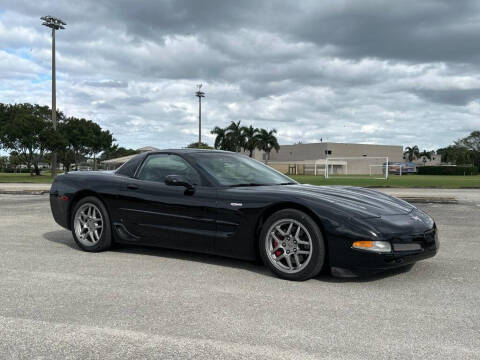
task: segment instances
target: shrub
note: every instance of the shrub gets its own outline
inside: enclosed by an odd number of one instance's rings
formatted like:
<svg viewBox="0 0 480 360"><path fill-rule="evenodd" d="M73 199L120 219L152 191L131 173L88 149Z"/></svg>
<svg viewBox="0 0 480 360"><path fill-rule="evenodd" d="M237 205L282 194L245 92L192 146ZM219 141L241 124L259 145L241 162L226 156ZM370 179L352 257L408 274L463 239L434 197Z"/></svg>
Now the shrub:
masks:
<svg viewBox="0 0 480 360"><path fill-rule="evenodd" d="M479 172L477 167L455 166L416 166L417 174L422 175L478 175Z"/></svg>
<svg viewBox="0 0 480 360"><path fill-rule="evenodd" d="M18 169L15 170L14 168L5 168L0 171L0 172L7 173L30 173L30 170L26 168Z"/></svg>

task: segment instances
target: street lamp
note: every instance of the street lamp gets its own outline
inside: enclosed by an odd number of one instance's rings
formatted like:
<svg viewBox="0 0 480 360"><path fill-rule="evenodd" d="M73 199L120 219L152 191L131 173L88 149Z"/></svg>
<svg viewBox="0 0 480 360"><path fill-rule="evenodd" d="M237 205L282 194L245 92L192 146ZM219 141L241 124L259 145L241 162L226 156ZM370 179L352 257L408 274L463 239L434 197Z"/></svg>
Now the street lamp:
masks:
<svg viewBox="0 0 480 360"><path fill-rule="evenodd" d="M66 23L60 19L48 15L40 18L44 23L41 24L52 29L52 121L54 130L56 130L56 86L55 63L55 30L65 29ZM56 153L55 151L52 152L51 169L51 173L52 177L56 177Z"/></svg>
<svg viewBox="0 0 480 360"><path fill-rule="evenodd" d="M199 99L199 133L198 148L200 148L201 144L201 98L204 97L205 97L205 93L201 91L202 84L198 84L197 87L197 91L195 94Z"/></svg>

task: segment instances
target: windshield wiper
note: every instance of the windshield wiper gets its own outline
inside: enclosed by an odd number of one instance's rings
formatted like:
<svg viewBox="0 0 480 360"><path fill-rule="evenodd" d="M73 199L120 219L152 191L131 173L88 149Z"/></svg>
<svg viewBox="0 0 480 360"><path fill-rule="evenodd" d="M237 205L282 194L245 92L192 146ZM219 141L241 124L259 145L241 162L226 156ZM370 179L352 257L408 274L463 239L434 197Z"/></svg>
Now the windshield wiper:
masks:
<svg viewBox="0 0 480 360"><path fill-rule="evenodd" d="M298 183L292 182L286 182L277 184L278 185L295 185Z"/></svg>
<svg viewBox="0 0 480 360"><path fill-rule="evenodd" d="M255 183L241 183L239 184L229 185L229 187L239 187L256 186L264 186L267 184Z"/></svg>

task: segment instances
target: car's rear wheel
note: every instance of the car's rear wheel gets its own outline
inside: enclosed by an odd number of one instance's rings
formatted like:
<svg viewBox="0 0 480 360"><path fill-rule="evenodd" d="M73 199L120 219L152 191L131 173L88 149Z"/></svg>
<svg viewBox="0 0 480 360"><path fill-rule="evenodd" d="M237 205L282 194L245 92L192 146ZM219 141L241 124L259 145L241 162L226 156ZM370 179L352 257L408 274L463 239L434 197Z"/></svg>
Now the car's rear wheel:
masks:
<svg viewBox="0 0 480 360"><path fill-rule="evenodd" d="M110 247L112 242L111 233L110 221L108 212L104 205L98 198L91 196L82 199L75 205L72 214L72 224L71 228L74 239L78 246L83 250L90 252L97 252L106 250Z"/></svg>
<svg viewBox="0 0 480 360"><path fill-rule="evenodd" d="M325 260L325 247L323 237L320 228L312 218L304 212L294 209L285 209L277 212L270 216L264 224L260 236L259 246L260 254L265 265L273 272L281 278L300 281L309 279L317 275L322 268Z"/></svg>

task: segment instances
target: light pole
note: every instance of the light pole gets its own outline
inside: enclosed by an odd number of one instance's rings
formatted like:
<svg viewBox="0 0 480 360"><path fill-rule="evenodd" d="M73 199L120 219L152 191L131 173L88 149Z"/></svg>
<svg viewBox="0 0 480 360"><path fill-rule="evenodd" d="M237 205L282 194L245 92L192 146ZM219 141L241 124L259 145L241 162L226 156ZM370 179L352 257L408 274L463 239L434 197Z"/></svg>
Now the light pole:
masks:
<svg viewBox="0 0 480 360"><path fill-rule="evenodd" d="M40 18L43 22L42 25L46 26L52 29L52 117L53 129L56 130L56 124L57 126L56 117L56 86L55 63L55 30L65 29L64 25L67 24L60 19L48 15ZM57 166L56 152L54 151L52 152L51 167L51 176L54 177L56 176L56 164Z"/></svg>
<svg viewBox="0 0 480 360"><path fill-rule="evenodd" d="M197 87L197 91L195 94L199 99L199 133L198 148L200 148L201 144L201 98L204 97L205 97L205 93L201 91L202 84L198 84Z"/></svg>

